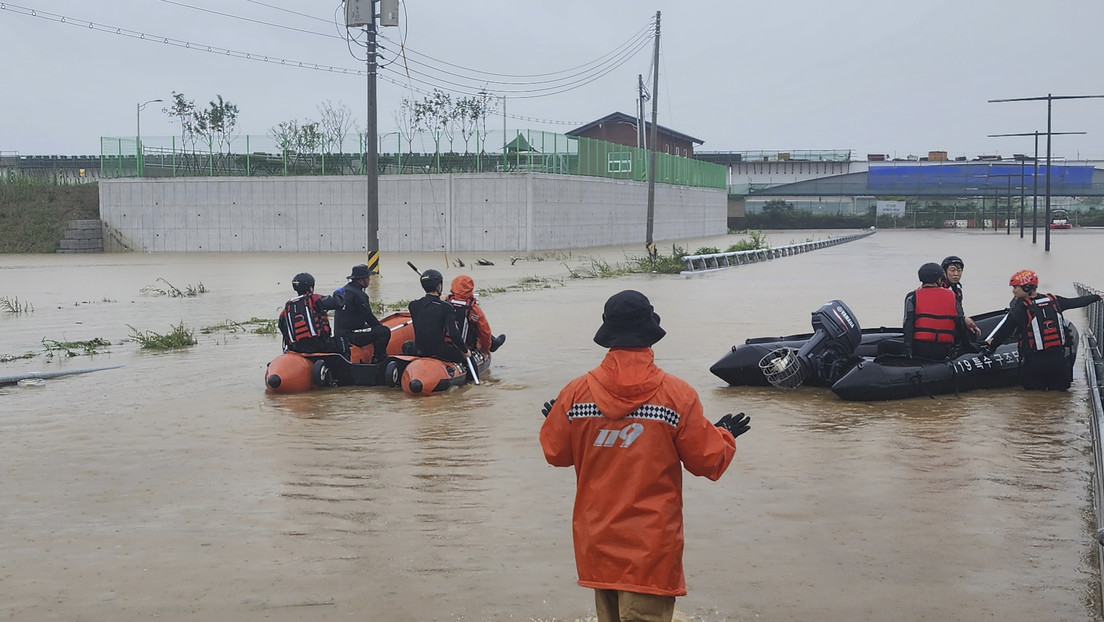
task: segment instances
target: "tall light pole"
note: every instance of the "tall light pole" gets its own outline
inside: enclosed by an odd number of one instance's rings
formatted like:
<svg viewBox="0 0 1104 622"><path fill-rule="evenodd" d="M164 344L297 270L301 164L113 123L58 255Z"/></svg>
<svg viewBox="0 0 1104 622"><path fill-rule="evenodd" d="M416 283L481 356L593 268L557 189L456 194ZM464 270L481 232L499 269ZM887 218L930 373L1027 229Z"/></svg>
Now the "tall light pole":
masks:
<svg viewBox="0 0 1104 622"><path fill-rule="evenodd" d="M143 173L143 152L141 140L140 120L142 111L147 104L152 103L158 103L164 101L161 99L153 99L137 105L136 143L136 171L139 178Z"/></svg>
<svg viewBox="0 0 1104 622"><path fill-rule="evenodd" d="M1038 139L1041 132L1038 131L1027 133L996 134L987 136L994 137L1034 136L1033 181L1033 211L1032 244L1037 243L1037 215L1038 181ZM1056 135L1086 134L1086 132L1048 132L1049 134ZM1049 210L1048 208L1046 226L1049 233ZM1049 206L1049 185L1048 190L1047 202ZM1023 175L1023 167L1021 162L1021 178ZM1021 207L1021 221L1023 218L1023 210ZM1048 159L1048 180L1049 178L1049 157ZM1021 238L1023 237L1022 224L1021 225ZM1047 250L1049 250L1049 244L1047 244Z"/></svg>
<svg viewBox="0 0 1104 622"><path fill-rule="evenodd" d="M1045 96L1036 97L989 100L989 103L1016 102L1021 101L1047 101L1047 114L1046 173L1045 218L1046 227L1045 234L1045 251L1049 252L1050 248L1051 194L1051 136L1053 135L1051 123L1052 117L1052 100L1079 99L1104 98L1104 95L1053 96L1049 94Z"/></svg>

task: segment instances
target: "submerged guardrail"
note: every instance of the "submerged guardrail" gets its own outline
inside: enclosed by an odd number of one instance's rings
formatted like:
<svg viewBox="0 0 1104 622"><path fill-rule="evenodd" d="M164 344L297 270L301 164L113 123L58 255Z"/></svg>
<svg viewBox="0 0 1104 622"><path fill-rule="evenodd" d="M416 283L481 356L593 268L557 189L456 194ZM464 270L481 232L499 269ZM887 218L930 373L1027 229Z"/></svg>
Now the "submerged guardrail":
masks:
<svg viewBox="0 0 1104 622"><path fill-rule="evenodd" d="M821 240L770 248L683 256L682 260L687 267L680 274L685 275L694 274L765 261L837 245L866 237L873 234L877 230L869 230L859 233Z"/></svg>
<svg viewBox="0 0 1104 622"><path fill-rule="evenodd" d="M1085 308L1088 322L1084 335L1089 345L1088 351L1091 356L1086 357L1085 363L1093 412L1090 425L1091 429L1094 460L1093 494L1096 527L1095 536L1099 546L1097 550L1098 569L1104 569L1104 501L1104 447L1102 447L1102 426L1104 426L1104 407L1102 403L1104 392L1101 382L1104 378L1104 304L1094 303ZM1075 281L1074 285L1079 295L1100 294L1100 290ZM1104 613L1104 581L1100 581L1100 594L1101 612Z"/></svg>

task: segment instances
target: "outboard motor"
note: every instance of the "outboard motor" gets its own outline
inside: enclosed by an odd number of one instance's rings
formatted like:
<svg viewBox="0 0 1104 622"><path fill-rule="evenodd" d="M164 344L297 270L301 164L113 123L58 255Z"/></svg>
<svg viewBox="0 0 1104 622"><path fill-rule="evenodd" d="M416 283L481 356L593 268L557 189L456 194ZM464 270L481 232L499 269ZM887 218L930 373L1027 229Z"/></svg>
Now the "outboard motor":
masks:
<svg viewBox="0 0 1104 622"><path fill-rule="evenodd" d="M798 351L791 348L781 348L773 351L761 359L759 365L771 385L792 390L807 380L812 384L829 385L839 378L849 368L852 356L860 344L862 337L861 329L853 313L841 300L831 300L812 314L813 335Z"/></svg>

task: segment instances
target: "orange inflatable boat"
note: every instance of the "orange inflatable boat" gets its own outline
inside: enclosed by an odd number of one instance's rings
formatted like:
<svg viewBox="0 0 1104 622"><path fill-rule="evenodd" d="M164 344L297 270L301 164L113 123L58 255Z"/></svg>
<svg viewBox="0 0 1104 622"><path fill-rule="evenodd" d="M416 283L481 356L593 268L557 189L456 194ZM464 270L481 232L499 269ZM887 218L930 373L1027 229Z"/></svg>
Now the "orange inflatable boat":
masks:
<svg viewBox="0 0 1104 622"><path fill-rule="evenodd" d="M462 385L473 381L477 383L490 366L490 356L485 357L478 351L472 351L471 363L477 375L473 377L467 364L461 364L429 357L422 357L403 355L389 357L384 374L383 383L389 386L400 386L405 393L412 395L429 395L442 392L454 386Z"/></svg>
<svg viewBox="0 0 1104 622"><path fill-rule="evenodd" d="M335 353L319 353L305 354L288 351L277 357L268 364L265 376L266 391L276 393L295 393L317 388L336 386L370 386L383 385L387 361L379 364L371 364L373 345L363 347L351 346L349 357ZM385 317L380 321L391 329L391 337L387 347L387 355L398 355L402 353L403 344L414 339L413 325L408 312L398 312Z"/></svg>

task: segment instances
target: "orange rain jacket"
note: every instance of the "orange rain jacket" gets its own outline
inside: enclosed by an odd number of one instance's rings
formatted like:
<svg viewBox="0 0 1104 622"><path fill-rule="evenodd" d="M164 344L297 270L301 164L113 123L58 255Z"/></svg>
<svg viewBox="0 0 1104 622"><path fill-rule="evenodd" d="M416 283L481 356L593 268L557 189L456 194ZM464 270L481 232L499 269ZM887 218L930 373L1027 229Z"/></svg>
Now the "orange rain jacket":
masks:
<svg viewBox="0 0 1104 622"><path fill-rule="evenodd" d="M465 331L464 338L470 340L470 331L474 330L476 334L474 347L489 356L492 339L492 332L485 314L479 305L474 294L474 281L470 276L462 274L456 277L451 285L448 301L453 304L457 311L457 320L461 321L460 310L467 306L466 310L471 325L460 328ZM464 347L471 348L471 342Z"/></svg>
<svg viewBox="0 0 1104 622"><path fill-rule="evenodd" d="M670 596L686 595L683 567L682 465L692 474L718 480L733 459L736 441L728 431L716 427L706 419L696 391L686 382L664 372L655 365L652 348L611 348L600 366L569 383L559 394L542 427L539 437L547 460L553 466L575 466L577 487L573 516L573 535L579 586Z"/></svg>

